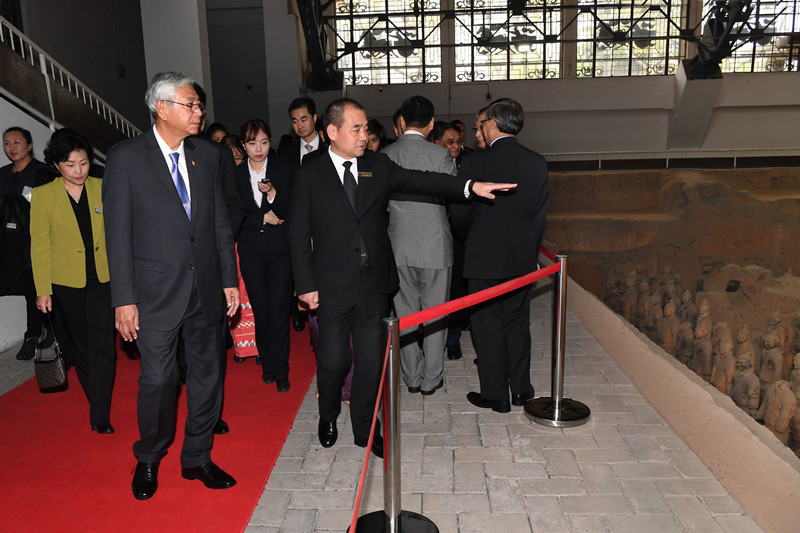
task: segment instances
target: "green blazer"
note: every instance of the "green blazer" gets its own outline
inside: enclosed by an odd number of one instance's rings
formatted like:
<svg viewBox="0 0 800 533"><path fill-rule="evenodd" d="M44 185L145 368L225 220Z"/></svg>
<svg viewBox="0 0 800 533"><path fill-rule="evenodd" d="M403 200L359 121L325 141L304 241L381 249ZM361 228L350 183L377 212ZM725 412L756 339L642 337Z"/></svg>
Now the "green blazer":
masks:
<svg viewBox="0 0 800 533"><path fill-rule="evenodd" d="M62 176L53 181L33 189L31 200L31 257L37 296L52 295L52 284L56 284L80 289L86 285L85 250L79 227ZM102 180L88 176L85 186L90 212L95 261L99 282L109 282L109 272L106 248L101 188Z"/></svg>

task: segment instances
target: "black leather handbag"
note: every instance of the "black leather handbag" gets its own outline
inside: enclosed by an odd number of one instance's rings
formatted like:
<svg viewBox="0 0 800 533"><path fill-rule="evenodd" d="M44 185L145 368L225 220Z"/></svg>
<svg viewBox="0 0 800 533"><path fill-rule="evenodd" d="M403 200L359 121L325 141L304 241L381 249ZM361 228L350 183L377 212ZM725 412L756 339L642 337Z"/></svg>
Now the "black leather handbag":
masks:
<svg viewBox="0 0 800 533"><path fill-rule="evenodd" d="M42 359L42 350L37 346L34 361L35 374L40 391L44 393L55 392L66 390L68 385L66 366L63 357L61 348L52 328L52 322L50 319L50 313L46 313L51 331L53 331L55 341L54 345L55 357L48 359Z"/></svg>

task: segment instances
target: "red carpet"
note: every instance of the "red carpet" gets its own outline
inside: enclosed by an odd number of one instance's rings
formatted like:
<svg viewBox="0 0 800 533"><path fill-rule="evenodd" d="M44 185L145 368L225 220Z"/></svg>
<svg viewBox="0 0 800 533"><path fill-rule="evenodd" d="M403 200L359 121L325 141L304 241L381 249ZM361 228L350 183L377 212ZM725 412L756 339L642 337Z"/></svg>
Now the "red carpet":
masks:
<svg viewBox="0 0 800 533"><path fill-rule="evenodd" d="M0 397L0 455L2 459L0 473L2 530L18 532L151 531L188 532L240 532L245 529L278 456L315 371L315 362L307 331L298 334L292 330L291 392L279 395L275 386L262 384L260 368L250 358L244 363L234 363L230 352L227 373L223 417L231 427L230 434L215 436L212 459L237 479L237 486L224 490L209 490L199 481L184 480L180 475L179 458L186 412L185 387L179 400L178 429L175 441L159 467L159 489L151 500L138 501L133 498L130 487L135 460L131 450L138 437L135 402L138 389L138 362L120 350L110 419L117 432L112 435L98 435L90 431L87 402L73 368L69 373L69 390L60 393L40 394L34 378Z"/></svg>

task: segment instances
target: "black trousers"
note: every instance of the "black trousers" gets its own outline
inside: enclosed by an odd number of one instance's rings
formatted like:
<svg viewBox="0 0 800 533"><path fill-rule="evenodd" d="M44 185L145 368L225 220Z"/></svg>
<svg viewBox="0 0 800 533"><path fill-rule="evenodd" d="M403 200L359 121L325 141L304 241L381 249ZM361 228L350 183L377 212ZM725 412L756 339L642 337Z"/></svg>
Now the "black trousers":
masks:
<svg viewBox="0 0 800 533"><path fill-rule="evenodd" d="M24 271L24 294L26 302L26 331L24 337L26 339L41 336L43 325L43 315L36 306L37 296L32 269L27 267Z"/></svg>
<svg viewBox="0 0 800 533"><path fill-rule="evenodd" d="M488 399L498 401L509 401L509 385L512 394L523 394L531 391L530 374L530 353L531 347L530 324L530 286L526 286L476 306L471 315L472 332L479 361L478 369L481 394ZM489 280L469 279L469 288L471 294L500 284L509 280Z"/></svg>
<svg viewBox="0 0 800 533"><path fill-rule="evenodd" d="M372 266L361 269L360 283L356 289L356 299L354 305L345 305L325 300L324 294L320 293L320 305L317 311L320 349L317 353L317 381L319 389L319 416L328 421L335 421L341 411L341 390L352 363L354 367L350 401L351 421L355 442L361 444L367 442L379 384L385 347L385 335L382 320L388 313L388 296L379 290ZM352 353L350 349L350 334L354 340Z"/></svg>
<svg viewBox="0 0 800 533"><path fill-rule="evenodd" d="M134 454L139 461L150 463L158 462L166 453L169 445L175 438L178 383L177 345L180 337L185 346L186 374L186 396L188 411L185 427L185 436L180 458L182 467L197 467L211 460L210 453L213 442L213 429L219 418L222 400L221 370L222 328L219 322L210 325L206 322L195 283L184 316L176 328L170 331L160 331L141 328L138 333L137 346L139 350L141 372L137 402L138 423L140 438L133 446Z"/></svg>
<svg viewBox="0 0 800 533"><path fill-rule="evenodd" d="M84 288L75 288L52 284L53 310L56 314L55 325L57 336L67 359L74 363L78 378L89 402L90 408L90 423L99 425L110 424L110 410L112 390L115 374L116 358L114 342L114 312L112 308L109 283L88 282Z"/></svg>
<svg viewBox="0 0 800 533"><path fill-rule="evenodd" d="M240 254L240 268L253 311L255 326L255 337L258 353L261 359L263 373L271 373L275 379L288 379L289 369L290 337L290 321L288 316L292 300L292 273L288 251L280 254Z"/></svg>

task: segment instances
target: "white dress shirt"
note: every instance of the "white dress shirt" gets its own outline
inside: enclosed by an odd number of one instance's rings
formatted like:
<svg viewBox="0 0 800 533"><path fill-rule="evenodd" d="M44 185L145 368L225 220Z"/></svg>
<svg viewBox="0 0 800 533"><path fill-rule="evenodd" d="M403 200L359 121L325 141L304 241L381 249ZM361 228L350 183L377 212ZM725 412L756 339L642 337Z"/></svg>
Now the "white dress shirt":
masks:
<svg viewBox="0 0 800 533"><path fill-rule="evenodd" d="M184 142L182 141L176 150L172 150L161 137L154 124L153 130L158 145L162 152L169 171L171 171L173 164L170 155L171 153L175 152L179 153L178 166L180 174L183 178L186 188L188 197L191 199L191 187L187 167L187 163L184 151Z"/></svg>

